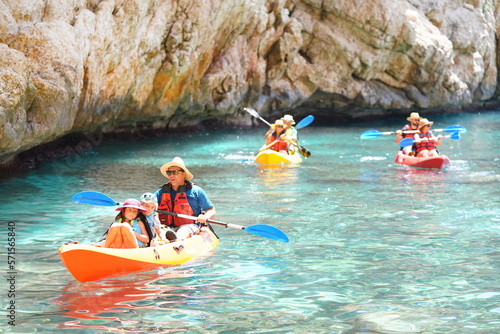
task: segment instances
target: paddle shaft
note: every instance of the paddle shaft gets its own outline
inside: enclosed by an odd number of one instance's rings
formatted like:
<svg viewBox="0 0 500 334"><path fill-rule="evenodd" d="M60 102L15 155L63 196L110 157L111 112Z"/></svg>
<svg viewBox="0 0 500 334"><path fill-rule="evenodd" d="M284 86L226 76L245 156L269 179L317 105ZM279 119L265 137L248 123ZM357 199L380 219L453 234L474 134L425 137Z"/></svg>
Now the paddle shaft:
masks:
<svg viewBox="0 0 500 334"><path fill-rule="evenodd" d="M395 131L390 131L382 132L375 130L369 130L361 134L360 138L362 139L366 139L375 138L383 135L402 134L415 134L419 132L418 130ZM462 126L460 125L452 125L442 129L433 129L432 131L436 132L440 132L455 133L455 132L462 133L466 133L467 130Z"/></svg>
<svg viewBox="0 0 500 334"><path fill-rule="evenodd" d="M269 126L271 127L272 125L267 121L261 117L259 117L261 116L257 117Z"/></svg>
<svg viewBox="0 0 500 334"><path fill-rule="evenodd" d="M419 130L406 130L408 131L403 131L400 133L405 134L415 134L419 132ZM381 135L390 135L395 134L398 132L396 131L389 131L387 132L380 132ZM432 129L432 132L442 132L446 131L446 129Z"/></svg>
<svg viewBox="0 0 500 334"><path fill-rule="evenodd" d="M441 138L436 137L432 138L429 138L429 140L438 140L443 138L447 138L458 139L460 138L458 134L459 133L454 134L446 135L439 137Z"/></svg>
<svg viewBox="0 0 500 334"><path fill-rule="evenodd" d="M399 142L400 146L404 147L412 145L416 143L417 142L415 139L409 138L405 138ZM448 135L442 136L439 138L431 138L431 140L437 141L443 138L450 138L456 140L460 139L460 136L458 132Z"/></svg>
<svg viewBox="0 0 500 334"><path fill-rule="evenodd" d="M402 131L403 134L414 134L419 132L419 130L411 130L407 131ZM444 129L433 129L430 131L435 132L444 132L448 130L446 129L442 128ZM395 132L382 132L382 134L393 134L397 132Z"/></svg>
<svg viewBox="0 0 500 334"><path fill-rule="evenodd" d="M247 227L239 225L216 221L207 219L206 222L224 226L243 230L248 233L259 236L283 242L288 242L289 239L284 232L272 226L262 224L252 225ZM81 203L104 206L113 206L120 205L107 195L98 192L90 191L86 191L74 195L72 199L74 202ZM198 217L175 213L168 212L161 210L157 210L162 213L196 221L198 220Z"/></svg>
<svg viewBox="0 0 500 334"><path fill-rule="evenodd" d="M299 121L295 126L295 129L300 129L306 127L314 121L314 116L310 115ZM257 111L251 108L245 108L243 109L252 115L252 116L261 120L266 124L271 127L273 126L266 120L259 115Z"/></svg>
<svg viewBox="0 0 500 334"><path fill-rule="evenodd" d="M187 219L190 219L196 221L198 220L198 217L183 214L175 213L170 212L162 210L157 210L157 212L169 215L176 217ZM245 226L238 225L229 223L212 220L207 219L206 222L224 226L227 228L228 227L240 229L245 229Z"/></svg>

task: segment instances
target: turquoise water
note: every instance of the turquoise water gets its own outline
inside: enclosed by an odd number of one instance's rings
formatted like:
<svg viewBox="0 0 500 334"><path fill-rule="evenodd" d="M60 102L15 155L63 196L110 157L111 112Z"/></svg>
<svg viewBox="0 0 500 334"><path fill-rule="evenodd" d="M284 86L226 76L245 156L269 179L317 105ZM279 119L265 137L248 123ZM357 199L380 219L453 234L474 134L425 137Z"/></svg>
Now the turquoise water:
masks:
<svg viewBox="0 0 500 334"><path fill-rule="evenodd" d="M268 169L258 168L252 160L262 141L265 128L216 132L99 146L74 157L43 164L39 169L0 182L0 211L4 260L1 265L4 272L15 272L15 297L8 297L10 282L2 281L2 331L12 333L62 333L74 328L79 333L148 333L173 332L208 333L491 333L500 331L500 255L499 146L500 112L482 112L430 117L436 129L459 123L468 129L459 141L444 138L440 150L451 158L452 165L444 171L417 170L393 164L397 146L390 135L361 141L359 135L369 129L388 131L399 129L405 121L393 120L335 126L313 124L299 131L301 144L312 152L312 156L297 166ZM241 230L213 226L221 238L221 245L208 256L178 267L85 284L75 281L56 256L60 245L70 239L84 243L97 240L115 215L113 208L72 203L71 195L84 190L100 191L119 201L158 189L165 180L158 168L175 156L182 156L195 177L194 181L205 189L216 206L219 220L241 225L268 224L279 228L289 236L291 243L283 243L253 235ZM15 265L9 270L7 254L8 220L15 224ZM15 303L15 327L8 325L8 305Z"/></svg>

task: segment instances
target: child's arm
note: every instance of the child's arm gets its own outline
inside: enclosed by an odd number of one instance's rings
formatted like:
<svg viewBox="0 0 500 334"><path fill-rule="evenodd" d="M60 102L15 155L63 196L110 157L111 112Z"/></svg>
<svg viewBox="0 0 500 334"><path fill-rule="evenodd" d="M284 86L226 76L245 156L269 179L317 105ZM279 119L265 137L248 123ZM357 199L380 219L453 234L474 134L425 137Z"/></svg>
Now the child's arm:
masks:
<svg viewBox="0 0 500 334"><path fill-rule="evenodd" d="M135 237L140 241L146 244L150 241L144 224L145 223L141 221L143 220L139 220L139 225L141 230L141 234L134 232L135 233Z"/></svg>

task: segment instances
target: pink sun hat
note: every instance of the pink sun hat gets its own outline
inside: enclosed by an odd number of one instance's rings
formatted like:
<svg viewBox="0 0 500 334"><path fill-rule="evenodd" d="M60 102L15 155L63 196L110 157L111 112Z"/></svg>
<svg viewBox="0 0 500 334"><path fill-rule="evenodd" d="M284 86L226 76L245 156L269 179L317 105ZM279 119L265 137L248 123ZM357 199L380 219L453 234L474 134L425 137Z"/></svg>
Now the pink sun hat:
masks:
<svg viewBox="0 0 500 334"><path fill-rule="evenodd" d="M137 209L142 212L146 212L147 210L142 206L138 200L131 198L127 199L126 199L122 205L115 210L116 211L120 211L125 208L130 207L128 208L133 208Z"/></svg>

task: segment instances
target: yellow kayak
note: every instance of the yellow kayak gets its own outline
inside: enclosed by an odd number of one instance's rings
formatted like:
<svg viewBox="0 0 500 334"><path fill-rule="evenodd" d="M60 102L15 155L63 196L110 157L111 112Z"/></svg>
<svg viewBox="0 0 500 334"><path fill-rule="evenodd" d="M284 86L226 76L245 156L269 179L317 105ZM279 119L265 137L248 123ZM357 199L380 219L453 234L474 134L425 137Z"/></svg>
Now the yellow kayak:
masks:
<svg viewBox="0 0 500 334"><path fill-rule="evenodd" d="M296 151L294 154L288 154L275 151L270 149L266 149L258 153L255 159L256 162L263 165L280 165L294 163L298 163L302 162L302 159Z"/></svg>
<svg viewBox="0 0 500 334"><path fill-rule="evenodd" d="M59 248L59 255L63 263L70 273L80 282L85 282L99 280L134 273L147 271L159 268L163 268L182 264L194 258L205 254L211 251L217 247L219 243L218 237L207 227L203 227L199 234L193 236L185 240L152 247L125 249L103 248L95 245L73 244L66 244Z"/></svg>

